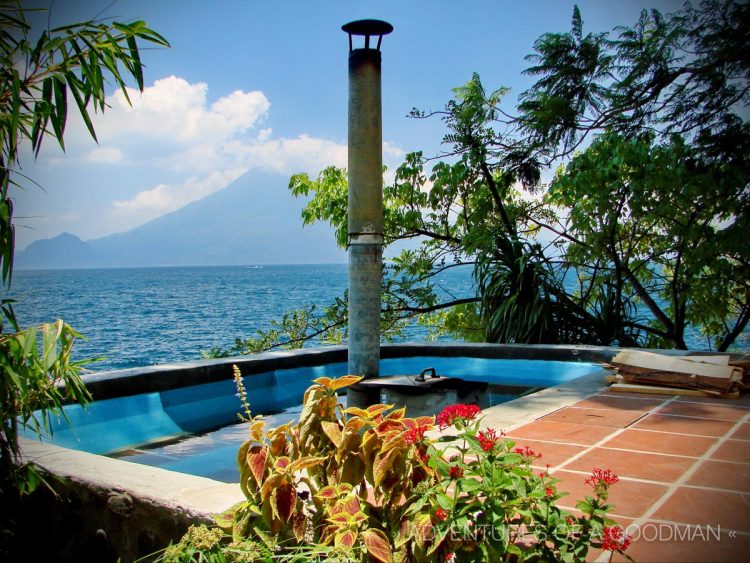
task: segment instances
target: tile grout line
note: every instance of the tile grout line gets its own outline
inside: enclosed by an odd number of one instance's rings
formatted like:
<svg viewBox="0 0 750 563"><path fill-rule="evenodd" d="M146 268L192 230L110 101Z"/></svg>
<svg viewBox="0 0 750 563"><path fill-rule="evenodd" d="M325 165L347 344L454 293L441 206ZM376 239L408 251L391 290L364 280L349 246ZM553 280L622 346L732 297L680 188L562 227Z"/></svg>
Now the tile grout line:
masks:
<svg viewBox="0 0 750 563"><path fill-rule="evenodd" d="M640 417L629 424L631 425L618 429L618 430L595 443L553 468L552 471L557 471L561 470L567 465L591 451L596 447L621 434L633 424L641 420L645 417L658 411L662 408L678 400L676 395L663 401L645 413ZM610 556L604 551L595 561L606 561L610 560Z"/></svg>
<svg viewBox="0 0 750 563"><path fill-rule="evenodd" d="M644 454L648 454L664 456L673 457L695 459L701 456L693 455L677 454L662 452L655 452L647 450L638 450L630 448L617 447L607 446L600 446L602 449L635 453ZM623 430L630 429L627 428Z"/></svg>
<svg viewBox="0 0 750 563"><path fill-rule="evenodd" d="M667 485L667 489L661 497L647 508L643 515L634 519L631 525L641 525L664 504L679 485L687 481L697 469L701 463L710 457L740 426L745 420L750 419L750 410L738 420L737 422L720 437L710 436L718 439L701 457L695 458L695 462L673 483ZM592 444L584 447L584 449L553 468L548 468L548 472L563 470L567 465L622 433L627 429L650 414L656 414L663 408L673 403L686 401L678 401L679 396L675 395L670 398L658 404L625 427L621 428ZM604 562L610 560L608 553L603 553L595 560ZM680 433L669 433L677 435L687 435ZM692 402L692 404L702 404L699 402ZM596 393L587 398L600 394ZM575 407L574 404L567 407Z"/></svg>
<svg viewBox="0 0 750 563"><path fill-rule="evenodd" d="M574 408L582 410L614 411L621 412L639 412L636 408L631 410L625 408L621 409L614 407L607 408L578 406L575 404L560 408L549 415L560 412L568 408ZM727 422L736 422L738 418L733 419L725 418L719 418L716 416L698 416L673 413L660 413L660 416L678 417L705 420L709 420ZM750 410L750 409L741 409L745 413L739 417L744 417ZM659 403L658 405L653 405L653 408L661 407L663 403ZM678 404L685 404L683 401L674 401ZM700 405L704 403L688 403L692 405ZM648 409L640 412L649 412Z"/></svg>
<svg viewBox="0 0 750 563"><path fill-rule="evenodd" d="M750 495L750 491L744 491L733 489L723 489L718 487L714 487L706 485L690 485L686 484L682 486L689 487L687 488L716 492L726 492L744 494ZM657 485L663 487L667 487L670 483L667 481L658 481L650 479L631 477L621 477L619 482L628 482L652 485ZM589 476L591 472L573 469L563 469L563 471L583 476ZM537 469L545 469L539 465L533 466ZM631 516L624 516L628 518L635 518ZM730 464L734 462L726 462Z"/></svg>
<svg viewBox="0 0 750 563"><path fill-rule="evenodd" d="M556 471L564 469L566 465L578 459L591 451L595 448L615 437L620 435L631 426L647 416L656 412L663 407L675 401L677 396L673 396L672 398L668 399L657 405L648 411L644 412L640 417L633 421L628 426L620 428L596 442L590 445L580 452L579 452L551 469L552 471Z"/></svg>
<svg viewBox="0 0 750 563"><path fill-rule="evenodd" d="M705 461L710 461L713 454L718 450L741 425L750 419L750 411L740 419L721 437L700 457L677 479L668 485L665 493L650 506L639 518L635 519L632 525L639 526L649 520L672 496L677 489L685 484ZM714 491L721 491L719 488Z"/></svg>
<svg viewBox="0 0 750 563"><path fill-rule="evenodd" d="M651 432L658 433L671 434L675 436L684 436L691 437L710 438L717 439L721 438L721 436L702 434L693 434L686 432L678 432L663 430L657 430L645 428L636 428L627 428L630 429L635 430L643 432ZM735 422L737 421L723 420L714 420L714 422ZM750 441L750 439L741 439L741 438L737 440L746 441ZM669 416L667 415L659 415L662 416ZM701 420L706 420L704 419L698 419ZM642 419L638 419L639 421Z"/></svg>
<svg viewBox="0 0 750 563"><path fill-rule="evenodd" d="M707 416L694 416L681 414L669 413L661 413L660 416L685 418L701 420L706 420L722 422L735 422L740 419L726 419L718 418ZM750 413L750 410L749 410L739 418L741 419L745 418L748 413Z"/></svg>
<svg viewBox="0 0 750 563"><path fill-rule="evenodd" d="M629 526L641 526L666 502L682 483L686 482L703 462L711 456L728 438L728 436L734 433L746 419L750 419L750 411L744 415L735 424L720 437L716 441L701 457L697 458L691 467L685 472L674 482L667 485L667 489L662 496L649 506L642 516L635 518ZM661 404L648 414L652 414L669 404L687 402L685 401L677 401L679 396L675 395L669 400ZM611 554L604 552L595 559L596 563L611 561ZM683 436L691 436L687 434L669 432L672 434ZM647 430L643 429L643 431L647 431L658 432L655 430ZM703 404L699 402L693 402L693 404ZM574 460L571 459L566 462L562 465ZM620 434L619 432L609 437Z"/></svg>
<svg viewBox="0 0 750 563"><path fill-rule="evenodd" d="M688 396L682 396L683 398L677 402L681 403L685 403L705 405L711 405L732 407L750 411L750 404L746 403L740 403L738 399L713 399L718 402L710 402L694 400L701 397L694 397L688 398ZM725 401L738 401L734 404L728 403Z"/></svg>
<svg viewBox="0 0 750 563"><path fill-rule="evenodd" d="M662 456L675 457L694 459L700 459L703 454L699 455L676 454L664 452L656 452L645 450L639 450L628 448L605 446L601 446L602 449L630 452L633 453L658 455ZM710 461L743 465L750 465L750 461L745 461L722 459L712 459ZM698 437L702 437L704 436L692 435L686 435L685 436ZM719 440L723 437L712 437ZM732 438L727 438L727 440L735 440Z"/></svg>
<svg viewBox="0 0 750 563"><path fill-rule="evenodd" d="M550 444L583 447L588 447L590 444L566 441L558 441L540 438L530 438L511 435L513 430L509 430L510 434L506 434L507 438L519 441L523 440L525 441L544 442ZM667 434L675 436L684 436L702 438L708 438L718 440L722 436L714 436L703 434L694 434L642 428L635 428L630 426L623 429L632 430L640 432ZM733 437L729 439L744 442L750 442L750 438L737 438ZM580 426L587 426L583 424L562 422L564 424L577 424ZM648 452L644 450L631 450L637 452ZM623 449L628 450L625 448L616 448L610 447L607 449ZM528 422L517 425L516 429L524 424L528 424ZM662 455L683 455L681 454L669 454L665 453ZM736 422L734 421L724 420L720 422ZM550 421L550 423L560 423L560 421ZM684 456L696 458L700 456ZM643 419L641 418L634 421L637 422ZM539 419L533 422L539 421L546 422ZM736 462L740 464L746 462Z"/></svg>
<svg viewBox="0 0 750 563"><path fill-rule="evenodd" d="M505 434L509 434L513 431L527 424L538 421L547 416L573 406L578 403L591 399L593 397L599 396L608 397L606 389L609 387L605 387L596 390L585 396L576 398L574 403L566 404L554 410L552 410L531 420L527 420L512 424L504 429ZM643 397L621 397L630 400L637 400L644 399ZM648 400L661 400L660 406L665 400L646 398Z"/></svg>

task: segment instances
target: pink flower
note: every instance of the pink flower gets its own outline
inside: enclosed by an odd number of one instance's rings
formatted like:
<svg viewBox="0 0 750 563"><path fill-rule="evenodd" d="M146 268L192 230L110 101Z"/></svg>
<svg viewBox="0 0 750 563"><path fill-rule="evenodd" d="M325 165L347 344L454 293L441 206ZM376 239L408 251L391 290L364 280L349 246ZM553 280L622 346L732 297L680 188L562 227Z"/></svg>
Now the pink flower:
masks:
<svg viewBox="0 0 750 563"><path fill-rule="evenodd" d="M455 465L450 467L449 474L450 478L454 480L459 479L463 476L464 472L464 470L459 466Z"/></svg>
<svg viewBox="0 0 750 563"><path fill-rule="evenodd" d="M537 453L527 446L523 447L518 447L514 448L513 452L524 456L530 459L538 459L542 457L542 453Z"/></svg>
<svg viewBox="0 0 750 563"><path fill-rule="evenodd" d="M596 467L592 472L592 476L586 479L585 483L595 488L602 487L606 489L609 485L613 485L619 481L619 477L609 469L603 470Z"/></svg>
<svg viewBox="0 0 750 563"><path fill-rule="evenodd" d="M425 426L417 426L412 428L411 428L404 433L404 439L407 445L418 443L423 441L425 437L425 433L429 427Z"/></svg>
<svg viewBox="0 0 750 563"><path fill-rule="evenodd" d="M437 416L436 420L441 430L453 425L458 422L465 423L474 419L481 410L477 405L457 404L455 405L446 406Z"/></svg>
<svg viewBox="0 0 750 563"><path fill-rule="evenodd" d="M584 481L585 483L592 486L594 490L594 494L604 500L606 500L608 496L609 487L619 481L618 476L608 469L604 470L596 468L592 471L592 475Z"/></svg>
<svg viewBox="0 0 750 563"><path fill-rule="evenodd" d="M479 432L478 439L480 446L484 452L488 452L492 450L495 446L498 440L498 435L494 429L487 429ZM504 436L504 432L500 431L500 436Z"/></svg>
<svg viewBox="0 0 750 563"><path fill-rule="evenodd" d="M618 526L612 527L604 526L603 531L602 544L601 548L605 551L613 551L623 552L629 547L632 542L632 538L624 533L622 528Z"/></svg>

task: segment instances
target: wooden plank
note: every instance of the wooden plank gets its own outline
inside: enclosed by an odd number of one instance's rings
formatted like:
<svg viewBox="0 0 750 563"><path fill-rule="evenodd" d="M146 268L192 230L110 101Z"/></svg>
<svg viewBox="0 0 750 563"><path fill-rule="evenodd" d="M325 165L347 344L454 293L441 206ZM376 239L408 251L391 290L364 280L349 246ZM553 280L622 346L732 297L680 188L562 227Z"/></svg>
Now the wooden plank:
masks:
<svg viewBox="0 0 750 563"><path fill-rule="evenodd" d="M709 397L734 399L739 398L739 392L737 391L724 394L712 392L690 389L682 389L645 385L640 385L624 383L615 383L609 387L610 391L624 393L644 393L664 395L692 396L697 397Z"/></svg>
<svg viewBox="0 0 750 563"><path fill-rule="evenodd" d="M651 384L663 386L691 389L704 389L713 390L721 392L727 392L734 383L731 379L716 378L697 375L688 375L688 374L657 370L629 365L624 365L616 364L619 372L628 383L637 384Z"/></svg>
<svg viewBox="0 0 750 563"><path fill-rule="evenodd" d="M731 381L740 382L742 381L744 377L744 373L743 369L739 368L734 368L730 379Z"/></svg>
<svg viewBox="0 0 750 563"><path fill-rule="evenodd" d="M735 368L739 369L743 371L742 379L750 378L750 356L746 355L741 357L733 360L730 360L729 365Z"/></svg>
<svg viewBox="0 0 750 563"><path fill-rule="evenodd" d="M730 357L727 355L688 355L686 356L680 356L680 360L681 359L688 361L703 363L707 363L717 365L727 366L730 362Z"/></svg>
<svg viewBox="0 0 750 563"><path fill-rule="evenodd" d="M634 351L622 351L615 356L611 363L616 364L623 364L657 371L672 372L724 379L730 379L732 375L732 367L698 362L648 352Z"/></svg>

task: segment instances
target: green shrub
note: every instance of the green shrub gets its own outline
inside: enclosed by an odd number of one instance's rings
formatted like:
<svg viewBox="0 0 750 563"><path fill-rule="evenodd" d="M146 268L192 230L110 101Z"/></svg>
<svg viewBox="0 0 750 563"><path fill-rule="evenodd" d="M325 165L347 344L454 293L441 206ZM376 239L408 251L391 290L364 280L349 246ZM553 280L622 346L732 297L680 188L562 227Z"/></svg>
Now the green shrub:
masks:
<svg viewBox="0 0 750 563"><path fill-rule="evenodd" d="M607 516L609 487L618 480L610 470L596 469L586 482L592 485L592 494L576 505L583 515L576 516L557 507L555 502L564 495L556 487L558 481L546 471L535 472L530 465L540 456L527 447L522 449L493 429L480 430L479 408L471 405L452 405L435 417L406 418L405 409L379 404L364 409L339 405L337 391L361 379L352 375L336 379L318 378L305 394L300 422L266 430L262 417L253 417L244 404L251 437L239 450L240 485L246 500L215 519L224 536L220 539L217 531L192 529L177 546L171 546L163 556L168 561L346 560L351 561L516 561L531 560L583 561L592 546L623 553L631 541ZM436 426L457 431L449 444L427 436ZM235 367L241 400L245 397L239 373ZM208 547L203 540L210 535L212 544Z"/></svg>

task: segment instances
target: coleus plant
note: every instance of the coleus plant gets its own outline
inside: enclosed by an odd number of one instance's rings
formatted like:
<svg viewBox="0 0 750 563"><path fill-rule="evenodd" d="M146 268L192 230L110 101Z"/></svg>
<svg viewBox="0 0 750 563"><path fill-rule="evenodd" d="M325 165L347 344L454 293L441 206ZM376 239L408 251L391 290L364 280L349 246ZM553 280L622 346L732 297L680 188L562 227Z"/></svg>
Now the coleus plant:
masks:
<svg viewBox="0 0 750 563"><path fill-rule="evenodd" d="M527 447L521 448L493 429L480 429L479 409L469 404L446 407L437 417L407 418L405 409L381 404L363 408L341 406L337 392L359 381L361 377L317 378L305 394L300 421L267 430L261 417L252 417L237 367L235 376L251 434L239 451L240 484L246 500L216 519L233 540L215 543L211 549L222 560L337 560L385 562L412 561L507 561L540 560L583 561L592 546L622 553L631 542L608 516L608 487L618 479L611 471L597 469L588 480L594 491L576 506L582 515L573 515L555 505L564 494L556 489L557 480L546 471L533 471L531 463L541 456ZM437 427L455 430L451 437L433 439ZM178 560L195 560L195 545L187 546L192 556Z"/></svg>

